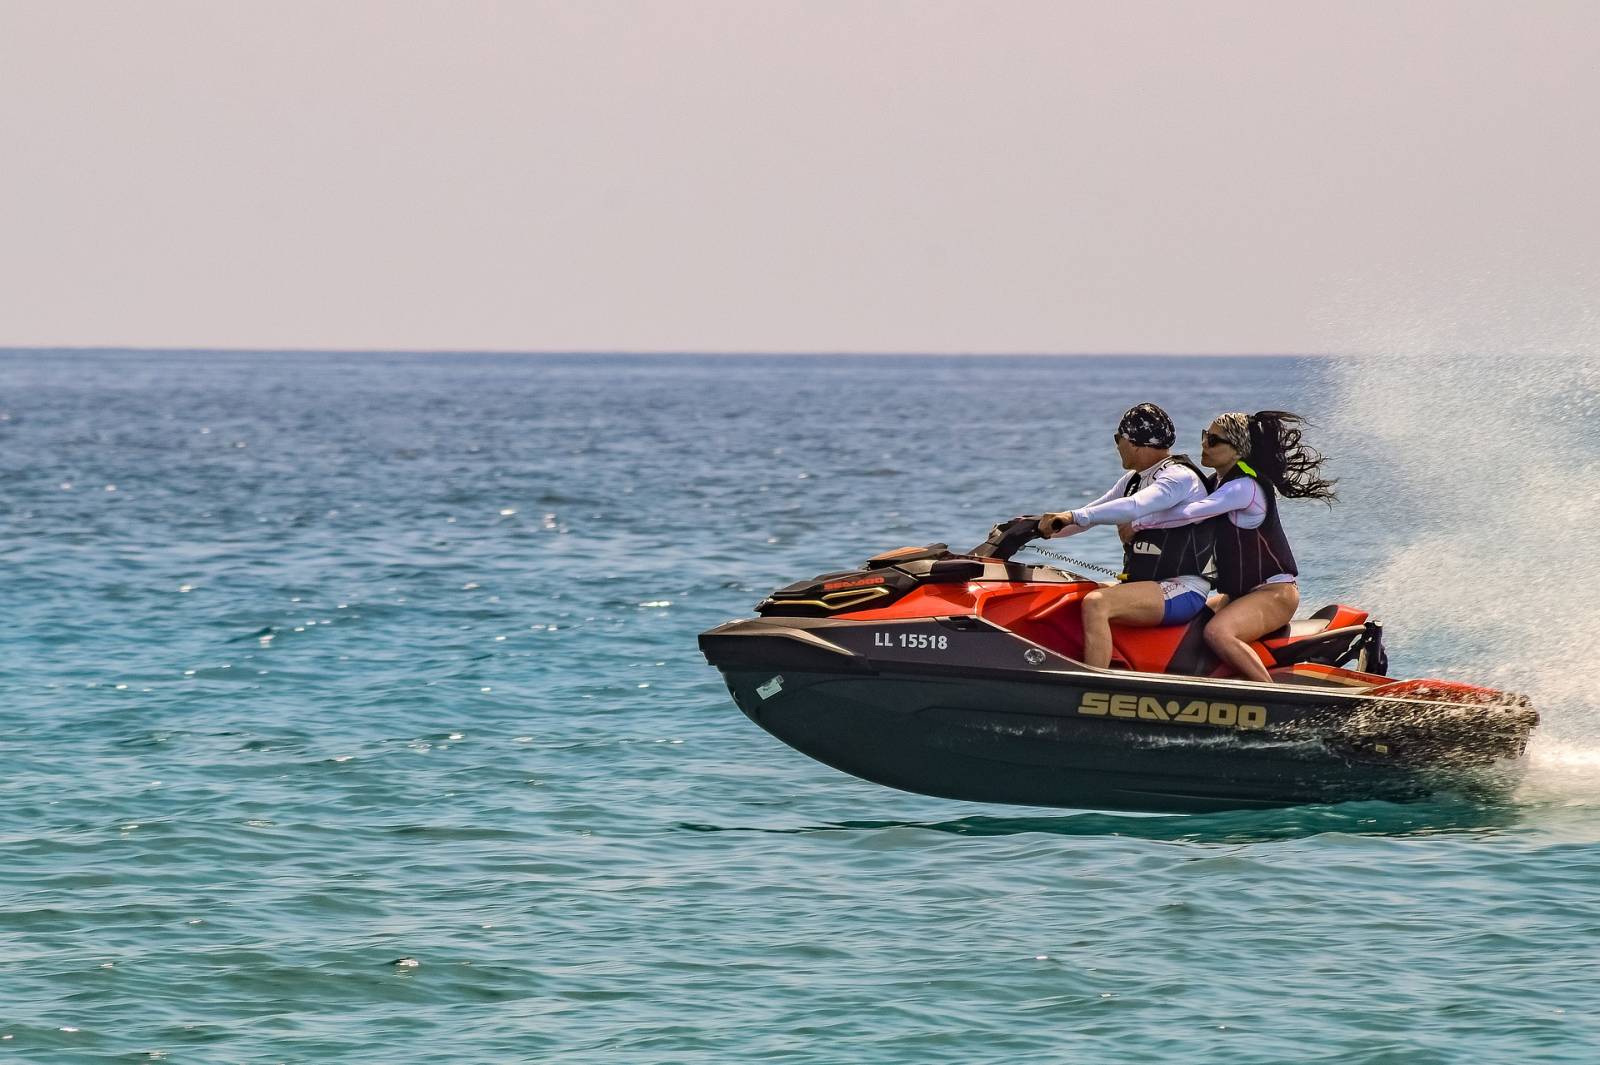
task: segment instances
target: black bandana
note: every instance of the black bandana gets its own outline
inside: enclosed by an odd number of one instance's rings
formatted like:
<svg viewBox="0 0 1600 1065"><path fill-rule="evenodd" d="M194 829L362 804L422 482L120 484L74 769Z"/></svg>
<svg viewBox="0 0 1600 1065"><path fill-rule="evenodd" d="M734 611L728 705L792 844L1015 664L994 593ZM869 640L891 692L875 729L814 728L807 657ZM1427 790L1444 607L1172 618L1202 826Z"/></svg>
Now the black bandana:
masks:
<svg viewBox="0 0 1600 1065"><path fill-rule="evenodd" d="M1142 403L1126 411L1119 422L1117 433L1136 445L1163 449L1172 447L1175 442L1175 430L1172 421L1160 407L1150 403Z"/></svg>

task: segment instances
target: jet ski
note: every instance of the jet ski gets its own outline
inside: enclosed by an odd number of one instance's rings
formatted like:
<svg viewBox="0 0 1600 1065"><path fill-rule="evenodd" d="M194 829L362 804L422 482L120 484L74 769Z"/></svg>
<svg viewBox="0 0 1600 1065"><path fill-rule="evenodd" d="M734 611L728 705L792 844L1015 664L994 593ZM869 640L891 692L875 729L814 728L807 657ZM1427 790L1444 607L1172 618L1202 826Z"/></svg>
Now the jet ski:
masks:
<svg viewBox="0 0 1600 1065"><path fill-rule="evenodd" d="M731 621L699 635L699 646L747 717L788 745L839 770L891 788L957 800L1110 810L1192 812L1371 799L1410 800L1440 791L1494 786L1523 753L1539 717L1525 696L1449 680L1390 677L1381 624L1353 606L1331 604L1253 644L1272 682L1245 681L1211 652L1203 637L1209 609L1182 626L1113 628L1112 668L1098 669L1082 663L1081 601L1099 582L1070 569L1012 561L1038 534L1036 516L997 524L984 543L962 554L937 544L886 551L857 569L826 574L779 589L757 604L757 617Z"/></svg>

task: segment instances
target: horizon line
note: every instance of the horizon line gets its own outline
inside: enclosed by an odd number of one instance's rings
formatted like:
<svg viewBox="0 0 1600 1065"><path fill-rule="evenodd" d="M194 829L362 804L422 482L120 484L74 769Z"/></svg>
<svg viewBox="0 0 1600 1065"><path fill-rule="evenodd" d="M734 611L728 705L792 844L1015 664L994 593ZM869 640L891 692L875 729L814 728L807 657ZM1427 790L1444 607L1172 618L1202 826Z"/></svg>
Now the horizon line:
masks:
<svg viewBox="0 0 1600 1065"><path fill-rule="evenodd" d="M1126 358L1154 357L1191 358L1329 358L1351 353L1288 351L1197 352L1124 350L1112 351L1018 351L818 350L784 349L751 350L737 349L558 349L464 348L307 347L118 345L42 345L0 344L0 355L27 353L62 354L166 353L174 354L441 355L510 357L744 357L767 358L802 357L843 358L912 358L917 357L962 358Z"/></svg>

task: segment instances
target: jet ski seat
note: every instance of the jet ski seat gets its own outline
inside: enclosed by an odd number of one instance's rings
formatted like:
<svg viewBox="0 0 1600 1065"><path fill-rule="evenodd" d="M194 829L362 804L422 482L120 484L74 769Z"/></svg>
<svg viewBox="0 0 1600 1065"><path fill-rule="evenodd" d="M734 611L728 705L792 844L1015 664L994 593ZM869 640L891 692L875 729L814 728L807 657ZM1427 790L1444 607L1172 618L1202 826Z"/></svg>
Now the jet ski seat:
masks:
<svg viewBox="0 0 1600 1065"><path fill-rule="evenodd" d="M1334 627L1342 628L1362 624L1367 620L1367 613L1337 604L1331 604L1302 619L1295 619L1288 624L1260 638L1264 641L1301 638L1318 634Z"/></svg>
<svg viewBox="0 0 1600 1065"><path fill-rule="evenodd" d="M1314 635L1327 630L1332 618L1320 618L1310 617L1292 620L1289 624L1272 632L1261 638L1266 640L1287 638L1291 639Z"/></svg>

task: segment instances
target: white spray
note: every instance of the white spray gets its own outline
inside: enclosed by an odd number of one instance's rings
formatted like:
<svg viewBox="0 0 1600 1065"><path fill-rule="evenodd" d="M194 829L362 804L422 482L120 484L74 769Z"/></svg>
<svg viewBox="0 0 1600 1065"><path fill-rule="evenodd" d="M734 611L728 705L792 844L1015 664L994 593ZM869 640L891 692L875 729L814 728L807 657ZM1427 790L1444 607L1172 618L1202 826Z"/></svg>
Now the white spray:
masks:
<svg viewBox="0 0 1600 1065"><path fill-rule="evenodd" d="M1363 322L1367 336L1346 338L1347 348L1392 353L1330 360L1339 400L1330 419L1329 448L1340 460L1346 522L1383 521L1390 550L1363 582L1361 602L1397 631L1403 626L1428 626L1427 659L1400 665L1528 694L1543 718L1531 751L1531 790L1546 798L1561 792L1589 806L1600 802L1600 345L1594 304L1575 301L1573 292L1546 292L1507 314L1507 292L1468 282L1451 299L1387 300L1340 308L1348 321ZM1502 351L1500 355L1460 355L1461 350Z"/></svg>

